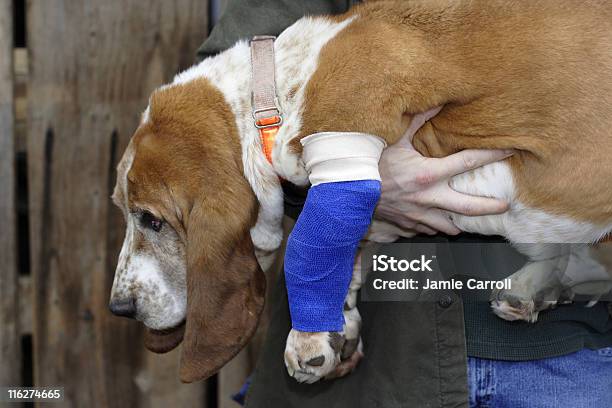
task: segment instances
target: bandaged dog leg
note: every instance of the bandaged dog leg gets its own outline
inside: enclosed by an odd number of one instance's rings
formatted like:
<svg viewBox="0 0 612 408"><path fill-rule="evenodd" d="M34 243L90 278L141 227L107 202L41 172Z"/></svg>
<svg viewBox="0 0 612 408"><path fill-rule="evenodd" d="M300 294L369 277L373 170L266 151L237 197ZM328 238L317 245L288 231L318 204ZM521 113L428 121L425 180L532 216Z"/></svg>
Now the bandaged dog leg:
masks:
<svg viewBox="0 0 612 408"><path fill-rule="evenodd" d="M365 234L370 224L373 212L380 195L380 177L378 173L378 161L385 144L383 140L375 136L355 133L319 133L303 139L303 158L312 186L308 194L304 208L288 240L285 258L285 273L293 329L305 332L341 332L344 321L343 306L352 274L354 260L358 244Z"/></svg>
<svg viewBox="0 0 612 408"><path fill-rule="evenodd" d="M361 286L361 263L358 249L358 254L355 259L351 282L345 301L343 313L345 323L341 332L303 332L292 329L288 335L284 357L285 363L289 374L299 382L311 383L323 378L331 379L341 377L348 374L354 370L363 356L363 344L360 337L361 319L356 306L357 292Z"/></svg>

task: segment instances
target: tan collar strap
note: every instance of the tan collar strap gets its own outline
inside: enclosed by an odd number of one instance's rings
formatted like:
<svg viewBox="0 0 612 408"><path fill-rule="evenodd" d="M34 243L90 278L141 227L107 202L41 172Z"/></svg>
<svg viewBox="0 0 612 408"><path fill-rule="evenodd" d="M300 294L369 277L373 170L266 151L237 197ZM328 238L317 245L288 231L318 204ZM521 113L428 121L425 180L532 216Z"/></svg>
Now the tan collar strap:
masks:
<svg viewBox="0 0 612 408"><path fill-rule="evenodd" d="M259 130L262 143L262 147L268 161L272 164L272 150L276 135L282 123L282 113L278 104L278 99L276 94L275 79L274 50L274 43L275 37L271 36L256 36L250 41L251 54L252 76L252 113L255 125Z"/></svg>

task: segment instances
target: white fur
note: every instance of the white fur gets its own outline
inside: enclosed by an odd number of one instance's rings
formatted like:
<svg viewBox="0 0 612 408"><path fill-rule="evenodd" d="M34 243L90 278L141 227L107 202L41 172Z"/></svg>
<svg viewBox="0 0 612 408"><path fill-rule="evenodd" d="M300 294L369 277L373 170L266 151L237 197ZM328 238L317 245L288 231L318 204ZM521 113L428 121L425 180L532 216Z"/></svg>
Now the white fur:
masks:
<svg viewBox="0 0 612 408"><path fill-rule="evenodd" d="M177 296L175 292L166 282L163 278L161 270L157 261L153 256L139 255L134 255L132 259L124 273L125 280L132 280L139 283L140 287L137 298L137 318L141 321L148 327L154 329L163 329L176 326L183 320L186 314L186 296ZM155 297L149 301L143 294Z"/></svg>
<svg viewBox="0 0 612 408"><path fill-rule="evenodd" d="M537 209L528 207L517 200L516 191L511 169L506 162L497 162L454 177L451 182L451 187L458 191L473 195L495 197L503 199L510 203L510 210L503 214L474 217L458 215L453 215L453 221L457 227L464 231L490 235L502 235L513 243L590 243L598 241L612 229L612 225L598 225L574 220L566 216L553 214Z"/></svg>
<svg viewBox="0 0 612 408"><path fill-rule="evenodd" d="M126 234L119 258L111 292L111 301L134 298L136 306L136 318L148 327L154 329L165 329L177 326L186 317L186 297L184 292L169 284L154 254L150 253L143 253L136 250L134 243L134 238L137 229L134 215L128 214Z"/></svg>

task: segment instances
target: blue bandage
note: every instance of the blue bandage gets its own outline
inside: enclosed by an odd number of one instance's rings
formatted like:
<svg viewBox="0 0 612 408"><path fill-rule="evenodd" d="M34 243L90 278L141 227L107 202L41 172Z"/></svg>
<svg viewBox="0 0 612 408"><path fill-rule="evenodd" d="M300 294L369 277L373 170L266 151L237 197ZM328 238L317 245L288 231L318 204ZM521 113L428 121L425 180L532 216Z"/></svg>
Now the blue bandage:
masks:
<svg viewBox="0 0 612 408"><path fill-rule="evenodd" d="M285 257L285 274L293 329L308 332L341 331L344 323L343 307L352 275L354 260L359 242L366 233L370 224L374 209L380 196L380 180L361 180L318 184L309 190L303 211L288 239Z"/></svg>

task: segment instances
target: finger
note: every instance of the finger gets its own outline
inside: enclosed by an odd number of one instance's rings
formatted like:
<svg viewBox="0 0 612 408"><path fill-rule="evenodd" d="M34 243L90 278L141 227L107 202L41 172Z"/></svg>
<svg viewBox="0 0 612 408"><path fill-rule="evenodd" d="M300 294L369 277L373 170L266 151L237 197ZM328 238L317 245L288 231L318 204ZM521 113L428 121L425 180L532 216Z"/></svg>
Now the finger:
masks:
<svg viewBox="0 0 612 408"><path fill-rule="evenodd" d="M440 191L432 201L431 205L437 208L469 216L478 216L485 215L500 214L508 210L509 205L506 201L494 198L476 196L460 193L450 188L446 190Z"/></svg>
<svg viewBox="0 0 612 408"><path fill-rule="evenodd" d="M437 232L434 230L422 224L416 224L414 228L417 232L422 233L429 235L436 235Z"/></svg>
<svg viewBox="0 0 612 408"><path fill-rule="evenodd" d="M437 180L445 179L488 164L502 160L515 154L513 150L485 150L467 149L443 158L438 159L434 159L433 163L435 163L436 168L432 170Z"/></svg>
<svg viewBox="0 0 612 408"><path fill-rule="evenodd" d="M437 209L432 208L427 211L419 221L420 223L425 225L430 228L443 233L450 235L455 235L461 232L452 222L448 216L441 211Z"/></svg>
<svg viewBox="0 0 612 408"><path fill-rule="evenodd" d="M443 106L439 106L431 109L425 112L415 114L412 119L409 126L401 140L402 143L411 143L414 135L427 121L434 117L439 113Z"/></svg>
<svg viewBox="0 0 612 408"><path fill-rule="evenodd" d="M428 110L418 115L420 115L423 122L423 124L428 121L434 117L442 110L443 106L439 106Z"/></svg>

